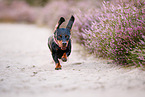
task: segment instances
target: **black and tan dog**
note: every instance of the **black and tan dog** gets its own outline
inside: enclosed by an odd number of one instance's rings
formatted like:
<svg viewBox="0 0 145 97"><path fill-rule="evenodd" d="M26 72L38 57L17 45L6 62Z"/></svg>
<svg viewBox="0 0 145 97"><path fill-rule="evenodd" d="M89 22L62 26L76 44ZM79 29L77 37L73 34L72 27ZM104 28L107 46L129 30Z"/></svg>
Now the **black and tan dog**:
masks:
<svg viewBox="0 0 145 97"><path fill-rule="evenodd" d="M55 70L60 70L62 66L61 67L59 60L57 59L61 59L64 63L65 62L67 61L67 57L70 55L71 51L71 38L70 40L71 32L70 34L71 30L71 29L75 19L74 16L72 16L69 21L66 27L67 28L59 28L60 26L65 20L63 17L61 17L56 26L55 29L53 36L50 36L48 39L48 46L51 52L52 52L52 56L54 60L56 65Z"/></svg>

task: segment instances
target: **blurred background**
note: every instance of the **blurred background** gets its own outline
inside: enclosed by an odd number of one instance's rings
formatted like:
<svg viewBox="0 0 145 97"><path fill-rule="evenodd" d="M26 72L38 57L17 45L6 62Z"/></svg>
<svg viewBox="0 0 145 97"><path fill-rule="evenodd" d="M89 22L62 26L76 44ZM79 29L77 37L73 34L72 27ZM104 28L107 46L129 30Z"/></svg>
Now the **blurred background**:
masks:
<svg viewBox="0 0 145 97"><path fill-rule="evenodd" d="M82 10L83 11L87 10L91 8L96 8L100 7L101 3L104 0L0 0L0 22L16 22L35 23L39 25L46 25L53 28L57 22L58 18L62 16L66 18L66 21L72 14L77 13L78 10Z"/></svg>
<svg viewBox="0 0 145 97"><path fill-rule="evenodd" d="M46 26L53 30L58 20L62 15L67 21L73 14L75 17L75 22L73 28L72 35L75 41L79 42L83 46L91 53L97 56L105 58L113 59L117 64L126 65L130 64L143 67L145 64L145 0L0 0L0 22L8 22L15 23L13 22L23 23L27 23L36 24L40 26ZM66 22L60 27L65 27Z"/></svg>

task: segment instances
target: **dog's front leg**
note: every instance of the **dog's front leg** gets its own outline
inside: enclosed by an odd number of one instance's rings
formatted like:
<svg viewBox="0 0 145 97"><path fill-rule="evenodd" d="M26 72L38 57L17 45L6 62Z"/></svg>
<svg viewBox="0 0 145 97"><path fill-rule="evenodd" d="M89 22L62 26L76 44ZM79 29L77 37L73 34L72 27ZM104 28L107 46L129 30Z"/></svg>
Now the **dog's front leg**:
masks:
<svg viewBox="0 0 145 97"><path fill-rule="evenodd" d="M67 57L70 55L71 51L71 41L70 39L68 46L68 50L67 48L66 52L64 52L62 57L61 58L63 62L66 62L67 61Z"/></svg>
<svg viewBox="0 0 145 97"><path fill-rule="evenodd" d="M52 54L53 58L55 62L56 68L55 66L55 70L60 70L62 66L61 66L56 54Z"/></svg>
<svg viewBox="0 0 145 97"><path fill-rule="evenodd" d="M67 56L66 52L62 54L64 55L61 57L61 58L63 62L66 62L67 60Z"/></svg>

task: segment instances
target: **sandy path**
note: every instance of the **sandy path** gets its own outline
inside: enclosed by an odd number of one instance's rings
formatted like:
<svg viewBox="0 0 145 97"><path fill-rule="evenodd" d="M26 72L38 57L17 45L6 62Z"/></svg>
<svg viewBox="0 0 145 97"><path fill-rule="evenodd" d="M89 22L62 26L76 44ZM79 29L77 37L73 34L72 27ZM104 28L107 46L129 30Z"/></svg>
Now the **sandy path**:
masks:
<svg viewBox="0 0 145 97"><path fill-rule="evenodd" d="M118 66L111 64L107 64L108 62L104 60L96 59L89 55L83 52L85 52L78 44L73 44L73 50L70 57L68 62L63 64L62 70L58 71L54 70L55 66L52 59L50 52L47 47L47 39L50 34L50 30L49 29L37 27L33 25L15 24L0 24L0 97L34 97L32 96L39 97L145 97L145 71L143 71L138 68L122 68Z"/></svg>

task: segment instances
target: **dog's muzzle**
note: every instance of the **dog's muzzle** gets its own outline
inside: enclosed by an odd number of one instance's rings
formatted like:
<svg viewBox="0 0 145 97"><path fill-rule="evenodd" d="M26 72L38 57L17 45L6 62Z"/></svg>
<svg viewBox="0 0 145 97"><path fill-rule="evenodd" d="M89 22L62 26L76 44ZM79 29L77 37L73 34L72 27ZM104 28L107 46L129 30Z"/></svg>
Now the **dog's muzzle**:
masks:
<svg viewBox="0 0 145 97"><path fill-rule="evenodd" d="M66 47L67 43L68 42L63 42L62 45L64 47Z"/></svg>
<svg viewBox="0 0 145 97"><path fill-rule="evenodd" d="M62 45L61 49L64 50L66 50L67 44L67 42L63 42Z"/></svg>

